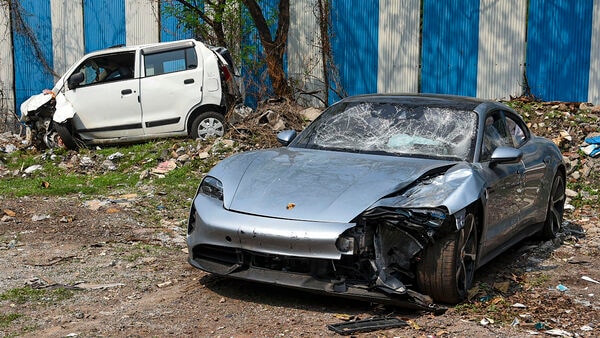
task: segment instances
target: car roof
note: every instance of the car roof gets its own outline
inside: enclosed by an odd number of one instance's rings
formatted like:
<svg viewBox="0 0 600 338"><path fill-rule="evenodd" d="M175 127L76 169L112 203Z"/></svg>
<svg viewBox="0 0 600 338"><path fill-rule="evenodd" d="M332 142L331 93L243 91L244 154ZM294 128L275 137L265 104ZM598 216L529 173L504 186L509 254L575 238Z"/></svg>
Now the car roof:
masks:
<svg viewBox="0 0 600 338"><path fill-rule="evenodd" d="M477 107L482 105L487 106L507 107L500 103L493 101L472 97L441 94L409 93L400 93L398 94L373 94L359 95L346 98L339 102L384 102L420 106L428 106L445 107L463 110L471 110L475 111Z"/></svg>
<svg viewBox="0 0 600 338"><path fill-rule="evenodd" d="M161 46L168 47L171 45L175 46L178 45L183 45L191 41L195 44L200 43L193 39L184 39L186 40L181 40L166 42L151 43L147 44L133 45L119 45L95 51L86 54L85 57L101 55L116 53L121 52L134 51L146 48L151 48L155 47L160 48Z"/></svg>

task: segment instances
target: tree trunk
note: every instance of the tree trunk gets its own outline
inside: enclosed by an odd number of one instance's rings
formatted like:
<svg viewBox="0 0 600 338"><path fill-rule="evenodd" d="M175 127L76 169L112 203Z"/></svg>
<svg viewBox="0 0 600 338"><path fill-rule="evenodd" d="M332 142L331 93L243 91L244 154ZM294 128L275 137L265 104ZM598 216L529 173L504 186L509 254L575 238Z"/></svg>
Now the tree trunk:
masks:
<svg viewBox="0 0 600 338"><path fill-rule="evenodd" d="M288 97L291 93L291 88L287 81L283 66L283 57L285 52L290 22L289 11L289 0L279 0L279 6L277 28L275 37L273 40L269 27L260 7L256 0L241 0L248 9L257 29L262 44L266 55L267 66L267 70L272 82L274 93L279 96Z"/></svg>

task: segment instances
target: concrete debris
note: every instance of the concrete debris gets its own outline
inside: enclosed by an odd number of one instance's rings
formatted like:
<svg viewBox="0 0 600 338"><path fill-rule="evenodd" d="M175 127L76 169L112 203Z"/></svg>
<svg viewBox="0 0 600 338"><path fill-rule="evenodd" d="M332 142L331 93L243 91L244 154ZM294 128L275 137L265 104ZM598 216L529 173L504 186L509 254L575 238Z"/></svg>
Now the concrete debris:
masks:
<svg viewBox="0 0 600 338"><path fill-rule="evenodd" d="M27 167L24 171L24 173L29 175L36 171L43 169L42 165L36 165L38 164Z"/></svg>
<svg viewBox="0 0 600 338"><path fill-rule="evenodd" d="M303 110L299 112L300 115L304 120L312 122L313 121L321 114L322 110L317 108L311 107L308 108Z"/></svg>

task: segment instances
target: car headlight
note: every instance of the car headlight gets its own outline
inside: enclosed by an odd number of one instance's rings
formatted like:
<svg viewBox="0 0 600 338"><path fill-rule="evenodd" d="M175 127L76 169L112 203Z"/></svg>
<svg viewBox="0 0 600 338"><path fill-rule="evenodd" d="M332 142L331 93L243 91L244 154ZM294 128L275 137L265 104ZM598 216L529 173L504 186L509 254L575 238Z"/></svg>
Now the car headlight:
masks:
<svg viewBox="0 0 600 338"><path fill-rule="evenodd" d="M444 211L437 209L418 209L406 209L400 210L408 216L409 221L417 224L424 225L434 228L440 227L447 217L446 213Z"/></svg>
<svg viewBox="0 0 600 338"><path fill-rule="evenodd" d="M206 195L210 197L215 198L222 201L223 199L223 189L221 181L211 176L206 176L200 185L198 192L199 193Z"/></svg>

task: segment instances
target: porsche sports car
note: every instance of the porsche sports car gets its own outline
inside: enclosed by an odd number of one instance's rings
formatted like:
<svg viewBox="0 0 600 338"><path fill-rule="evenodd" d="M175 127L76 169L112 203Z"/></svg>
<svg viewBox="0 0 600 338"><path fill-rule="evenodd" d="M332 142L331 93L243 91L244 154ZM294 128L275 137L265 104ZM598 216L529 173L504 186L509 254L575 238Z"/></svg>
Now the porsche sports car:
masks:
<svg viewBox="0 0 600 338"><path fill-rule="evenodd" d="M409 95L387 95L375 94L347 98L328 108L302 132L282 131L277 138L286 147L236 154L217 164L201 182L191 208L187 239L190 263L195 267L214 274L419 309L434 310L442 303L456 303L465 299L476 269L524 238L536 234L546 238L553 238L561 228L565 198L565 166L559 148L549 140L533 135L519 115L503 103L456 96L415 94Z"/></svg>

